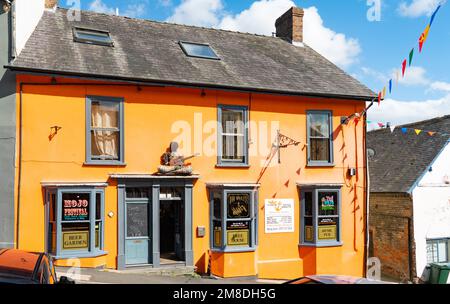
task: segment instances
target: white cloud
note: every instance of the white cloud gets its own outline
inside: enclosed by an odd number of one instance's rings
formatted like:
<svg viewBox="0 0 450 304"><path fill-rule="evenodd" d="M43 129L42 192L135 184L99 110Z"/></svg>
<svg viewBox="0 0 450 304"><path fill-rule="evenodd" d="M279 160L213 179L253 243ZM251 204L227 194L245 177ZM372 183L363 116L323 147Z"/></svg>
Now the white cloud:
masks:
<svg viewBox="0 0 450 304"><path fill-rule="evenodd" d="M180 5L175 8L174 14L167 19L168 22L209 27L214 27L218 25L220 21L220 17L223 12L223 5L221 0L183 0Z"/></svg>
<svg viewBox="0 0 450 304"><path fill-rule="evenodd" d="M398 125L432 118L450 114L450 95L448 95L439 99L434 99L422 101L400 101L391 99L387 99L381 103L381 107L376 104L368 111L368 120L375 122L382 122L384 123L389 122L393 125Z"/></svg>
<svg viewBox="0 0 450 304"><path fill-rule="evenodd" d="M360 44L357 39L345 37L347 36L341 33L337 33L331 29L324 26L323 21L316 7L311 7L306 9L305 8L304 27L304 39L307 44L336 64L341 66L346 67L356 62L361 50Z"/></svg>
<svg viewBox="0 0 450 304"><path fill-rule="evenodd" d="M139 4L129 4L126 9L123 15L133 18L141 17L141 16L145 15L146 11L147 8L145 3L141 3Z"/></svg>
<svg viewBox="0 0 450 304"><path fill-rule="evenodd" d="M425 68L412 66L407 68L405 74L405 75L402 79L401 74L399 78L399 83L406 86L427 85L431 82L430 81L426 76L426 72ZM395 71L393 71L392 75L392 79L395 79Z"/></svg>
<svg viewBox="0 0 450 304"><path fill-rule="evenodd" d="M436 81L431 84L431 89L434 90L439 91L443 91L450 92L450 83L440 81Z"/></svg>
<svg viewBox="0 0 450 304"><path fill-rule="evenodd" d="M443 2L442 0L412 0L409 4L405 1L401 2L398 8L399 13L403 16L408 17L430 16L432 14L439 4Z"/></svg>
<svg viewBox="0 0 450 304"><path fill-rule="evenodd" d="M89 10L99 13L110 14L115 14L115 9L111 7L108 7L104 2L103 4L102 0L95 0L89 4Z"/></svg>
<svg viewBox="0 0 450 304"><path fill-rule="evenodd" d="M186 24L212 27L230 30L260 34L270 36L275 30L275 20L291 7L296 5L292 0L261 0L253 2L249 8L236 14L228 14L224 11L224 7L221 0L183 0L181 4L175 9L174 14L166 21ZM361 50L360 44L357 39L349 38L344 34L335 32L331 29L326 27L316 7L305 8L304 25L304 39L307 44L334 63L343 67L346 67L356 62Z"/></svg>

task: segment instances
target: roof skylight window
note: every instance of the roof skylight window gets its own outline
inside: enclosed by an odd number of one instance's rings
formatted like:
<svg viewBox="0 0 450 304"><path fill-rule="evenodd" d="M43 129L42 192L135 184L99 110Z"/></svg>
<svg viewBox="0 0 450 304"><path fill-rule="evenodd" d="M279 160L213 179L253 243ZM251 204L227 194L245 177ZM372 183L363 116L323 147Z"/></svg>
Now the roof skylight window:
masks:
<svg viewBox="0 0 450 304"><path fill-rule="evenodd" d="M203 58L216 60L220 60L220 59L211 47L207 44L184 42L180 41L179 43L182 49L186 55L190 57Z"/></svg>
<svg viewBox="0 0 450 304"><path fill-rule="evenodd" d="M74 27L73 30L74 41L83 43L99 45L108 46L114 46L114 42L113 42L109 32L105 31Z"/></svg>

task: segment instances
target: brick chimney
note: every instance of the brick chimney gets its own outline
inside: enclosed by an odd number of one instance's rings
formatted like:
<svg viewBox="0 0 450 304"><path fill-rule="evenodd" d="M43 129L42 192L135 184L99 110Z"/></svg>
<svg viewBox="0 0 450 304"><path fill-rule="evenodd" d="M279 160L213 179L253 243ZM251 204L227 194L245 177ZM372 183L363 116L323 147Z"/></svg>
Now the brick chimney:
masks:
<svg viewBox="0 0 450 304"><path fill-rule="evenodd" d="M286 40L293 44L303 44L303 25L304 9L296 7L292 7L280 17L276 20L275 24L276 28L276 36Z"/></svg>
<svg viewBox="0 0 450 304"><path fill-rule="evenodd" d="M56 5L57 7L58 1L59 0L45 0L45 8L47 9L51 9L55 7Z"/></svg>

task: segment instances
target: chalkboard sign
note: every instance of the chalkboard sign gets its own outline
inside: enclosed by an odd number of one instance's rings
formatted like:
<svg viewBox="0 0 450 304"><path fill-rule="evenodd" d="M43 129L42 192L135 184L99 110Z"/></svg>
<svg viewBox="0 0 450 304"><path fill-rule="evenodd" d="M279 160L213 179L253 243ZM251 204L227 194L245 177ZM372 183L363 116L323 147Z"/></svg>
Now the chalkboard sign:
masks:
<svg viewBox="0 0 450 304"><path fill-rule="evenodd" d="M145 203L135 203L131 204L127 204L127 237L145 237L149 235L149 218L148 213L149 209L149 204Z"/></svg>

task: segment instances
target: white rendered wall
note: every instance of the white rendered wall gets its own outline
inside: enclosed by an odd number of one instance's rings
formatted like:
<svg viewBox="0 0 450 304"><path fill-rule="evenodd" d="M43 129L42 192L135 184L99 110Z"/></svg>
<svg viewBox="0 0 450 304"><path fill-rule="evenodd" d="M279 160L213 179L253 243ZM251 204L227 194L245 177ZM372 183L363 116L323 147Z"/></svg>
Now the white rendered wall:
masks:
<svg viewBox="0 0 450 304"><path fill-rule="evenodd" d="M45 9L45 0L15 0L16 14L16 34L15 38L16 44L16 55L19 55L26 43L29 38L35 29L38 23L42 16Z"/></svg>
<svg viewBox="0 0 450 304"><path fill-rule="evenodd" d="M450 184L445 182L445 176L450 177L450 144L448 144L433 165L431 172L427 172L413 191L414 234L416 249L416 262L417 276L421 276L427 264L426 243L426 239L446 238L450 238Z"/></svg>

